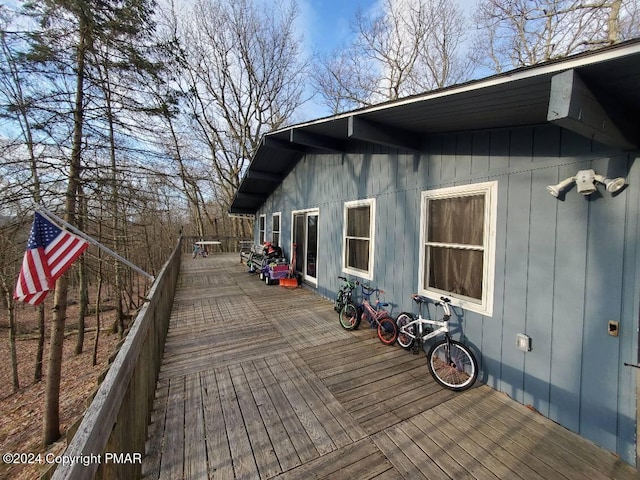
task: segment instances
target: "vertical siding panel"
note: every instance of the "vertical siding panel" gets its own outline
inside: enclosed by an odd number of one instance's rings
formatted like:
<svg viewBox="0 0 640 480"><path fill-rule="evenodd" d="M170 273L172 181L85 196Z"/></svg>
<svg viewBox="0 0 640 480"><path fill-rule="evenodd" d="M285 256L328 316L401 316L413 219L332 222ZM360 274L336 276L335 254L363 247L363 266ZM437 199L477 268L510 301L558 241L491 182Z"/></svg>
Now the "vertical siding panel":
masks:
<svg viewBox="0 0 640 480"><path fill-rule="evenodd" d="M484 322L482 338L482 363L485 382L493 388L501 389L501 366L503 351L502 339L505 326L505 313L504 300L507 278L507 237L508 215L511 211L509 207L509 176L499 176L498 181L498 192L496 246L494 297L494 312L493 317ZM506 169L509 164L510 135L507 129L489 132L489 156L487 160L487 165L490 171L501 171Z"/></svg>
<svg viewBox="0 0 640 480"><path fill-rule="evenodd" d="M506 256L505 261L504 324L502 343L503 347L502 356L503 362L501 378L503 386L503 391L510 392L511 396L523 402L524 376L524 353L515 348L516 333L525 333L527 304L527 286L529 242L532 173L525 173L514 173L509 176L508 191ZM529 128L513 130L510 138L509 161L511 166L518 170L527 166L532 157L533 132Z"/></svg>
<svg viewBox="0 0 640 480"><path fill-rule="evenodd" d="M490 170L495 171L499 171L507 169L509 165L510 135L510 131L506 130L498 130L491 132L491 136L489 166Z"/></svg>
<svg viewBox="0 0 640 480"><path fill-rule="evenodd" d="M640 238L640 190L636 188L627 188L620 195L626 197L624 266L623 281L621 323L621 341L619 371L620 396L618 406L619 441L616 451L621 452L624 459L633 465L636 458L636 404L637 372L635 368L622 365L626 362L631 364L638 363L638 321L640 317L638 293L639 289L640 256L638 254L638 242ZM623 171L611 171L606 174L613 176L626 176L628 185L640 185L640 167L637 160L619 158L617 163L626 167Z"/></svg>
<svg viewBox="0 0 640 480"><path fill-rule="evenodd" d="M386 241L385 237L386 231L386 206L379 196L376 200L375 210L376 208L376 216L374 228L375 242L375 262L373 276L373 280L370 282L372 286L384 289L385 288L379 284L384 280L386 273L385 259L386 251Z"/></svg>
<svg viewBox="0 0 640 480"><path fill-rule="evenodd" d="M524 333L525 327L528 256L529 218L531 179L531 172L512 174L509 178L508 188L507 233L505 261L504 321L503 321L501 390L507 392L511 397L523 402L523 391L524 353L515 348L516 333Z"/></svg>
<svg viewBox="0 0 640 480"><path fill-rule="evenodd" d="M368 168L369 164L368 157L369 159L368 153L354 155L355 175L355 179L357 186L357 190L354 199L366 198L367 185L368 175Z"/></svg>
<svg viewBox="0 0 640 480"><path fill-rule="evenodd" d="M378 192L383 193L387 193L395 191L395 170L397 169L398 159L398 154L396 150L391 150L389 151L384 151L378 154L380 166L379 177L379 183Z"/></svg>
<svg viewBox="0 0 640 480"><path fill-rule="evenodd" d="M531 161L535 162L539 159L544 159L548 157L558 158L561 150L561 144L560 129L552 125L538 126L534 128L517 129L512 137L512 142L522 142L521 148L532 153L535 147L535 155L531 157ZM526 135L531 135L528 139Z"/></svg>
<svg viewBox="0 0 640 480"><path fill-rule="evenodd" d="M456 135L454 134L443 135L442 144L442 167L440 180L442 184L455 178L456 174Z"/></svg>
<svg viewBox="0 0 640 480"><path fill-rule="evenodd" d="M340 274L342 267L341 263L342 249L341 243L342 227L342 212L339 201L335 201L328 204L321 210L320 215L321 234L327 238L321 242L326 244L325 247L326 251L320 263L324 264L324 274L322 280L328 287L327 297L333 299L333 292L337 291L338 282L336 277ZM319 277L319 284L321 280Z"/></svg>
<svg viewBox="0 0 640 480"><path fill-rule="evenodd" d="M429 154L427 158L427 162L423 162L427 168L426 169L420 168L420 174L418 185L423 185L428 186L429 189L441 182L443 168L443 137L440 135L433 138L429 146Z"/></svg>
<svg viewBox="0 0 640 480"><path fill-rule="evenodd" d="M489 171L489 164L490 148L491 136L489 132L477 132L473 134L472 144L471 165L471 174L482 174Z"/></svg>
<svg viewBox="0 0 640 480"><path fill-rule="evenodd" d="M377 223L381 223L382 233L376 236L376 243L382 246L376 254L376 263L381 267L380 274L374 277L375 280L386 293L384 301L393 304L395 300L394 296L395 272L394 264L395 256L395 246L393 240L395 226L400 224L392 221L395 202L392 195L381 195L376 201L376 210L379 211Z"/></svg>
<svg viewBox="0 0 640 480"><path fill-rule="evenodd" d="M397 286L398 273L396 271L396 261L395 259L396 251L394 230L402 227L403 220L403 216L397 209L395 195L386 194L379 197L376 207L380 206L380 222L384 229L381 237L376 237L376 243L381 243L383 247L380 253L382 258L377 258L376 262L381 263L384 269L382 275L377 280L379 287L387 292L383 300L393 305L397 305L399 290ZM388 310L392 310L389 306Z"/></svg>
<svg viewBox="0 0 640 480"><path fill-rule="evenodd" d="M580 369L583 352L581 339L583 334L586 258L586 236L588 220L588 203L573 188L564 198L557 201L556 256L554 278L552 347L551 370L550 401L549 417L574 431L579 431L580 402L578 397L581 387ZM559 169L558 181L574 175L581 164L573 164Z"/></svg>
<svg viewBox="0 0 640 480"><path fill-rule="evenodd" d="M527 303L526 332L531 338L535 346L532 351L525 354L525 388L524 403L532 405L547 417L549 413L552 324L553 273L555 258L556 209L557 199L546 191L546 186L555 183L558 174L557 169L546 169L532 172L532 184L530 218L529 257L527 288ZM561 149L558 128L540 128L519 130L512 140L521 144L524 151L531 147L532 161L537 162L557 157ZM530 131L531 135L528 139L523 135Z"/></svg>
<svg viewBox="0 0 640 480"><path fill-rule="evenodd" d="M397 156L395 172L396 186L396 191L400 191L415 187L416 181L416 171L418 167L418 162L414 163L414 155L402 154ZM420 158L416 154L415 157Z"/></svg>
<svg viewBox="0 0 640 480"><path fill-rule="evenodd" d="M618 392L619 346L620 338L609 336L607 332L607 323L609 319L619 320L622 283L623 259L621 254L624 250L624 198L613 197L602 189L585 199L589 204L589 226L587 244L587 270L585 300L585 323L583 341L585 354L583 358L582 375L580 433L611 450L616 448L617 418L617 397L612 394L602 395L603 392ZM598 173L607 171L608 159L594 162L593 167Z"/></svg>
<svg viewBox="0 0 640 480"><path fill-rule="evenodd" d="M590 139L576 133L566 130L562 130L558 129L557 135L561 136L562 140L559 155L564 157L578 155L591 151L592 147L592 143Z"/></svg>
<svg viewBox="0 0 640 480"><path fill-rule="evenodd" d="M422 153L420 154L415 154L412 156L407 156L407 167L408 177L406 187L408 189L413 189L423 185L422 178L428 178L429 174L429 153Z"/></svg>
<svg viewBox="0 0 640 480"><path fill-rule="evenodd" d="M364 183L364 191L360 192L363 196L359 198L369 198L374 190L374 184L376 184L377 186L376 179L377 176L375 170L375 156L373 152L372 145L367 144L366 149L366 153L364 156L364 175L366 175Z"/></svg>
<svg viewBox="0 0 640 480"><path fill-rule="evenodd" d="M529 239L529 264L528 268L526 332L532 339L533 346L532 351L525 354L525 388L524 403L532 405L546 417L549 412L549 391L551 352L552 320L553 276L555 257L556 227L556 207L557 199L546 191L546 186L555 182L558 175L557 168L533 171L531 198L531 213Z"/></svg>
<svg viewBox="0 0 640 480"><path fill-rule="evenodd" d="M367 191L367 198L379 195L383 184L387 180L382 178L383 174L382 163L381 159L382 155L378 151L378 147L372 144L369 148L370 154L369 156L370 160L369 179ZM385 158L388 162L388 158L386 155Z"/></svg>
<svg viewBox="0 0 640 480"><path fill-rule="evenodd" d="M455 155L455 177L467 177L471 174L472 168L472 141L473 139L472 134L469 133L459 134L456 138Z"/></svg>
<svg viewBox="0 0 640 480"><path fill-rule="evenodd" d="M390 219L391 226L396 223L393 233L395 268L393 300L397 307L396 314L407 309L402 307L407 303L406 300L415 282L412 271L410 267L413 260L413 252L419 243L419 239L415 231L412 231L415 219L413 209L408 203L409 196L407 191L400 191L396 196L397 220Z"/></svg>

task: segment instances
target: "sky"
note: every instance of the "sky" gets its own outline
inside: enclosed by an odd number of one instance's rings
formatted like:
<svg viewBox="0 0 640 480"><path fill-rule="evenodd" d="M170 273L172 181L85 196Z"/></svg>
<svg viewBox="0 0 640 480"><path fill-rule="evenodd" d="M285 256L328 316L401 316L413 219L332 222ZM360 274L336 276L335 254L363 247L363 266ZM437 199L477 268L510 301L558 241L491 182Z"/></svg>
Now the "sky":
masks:
<svg viewBox="0 0 640 480"><path fill-rule="evenodd" d="M374 9L381 0L298 0L298 4L301 10L301 27L305 37L305 42L316 51L329 51L348 42L351 34L350 26L358 6L366 12ZM459 6L469 15L479 0L456 0Z"/></svg>
<svg viewBox="0 0 640 480"><path fill-rule="evenodd" d="M308 54L330 52L337 48L349 44L352 38L350 26L355 17L355 13L359 7L366 13L374 9L381 0L298 0L298 6L300 7L299 28L304 37L304 44ZM310 120L323 117L329 114L325 107L314 101L310 101L304 108L303 120ZM479 0L455 0L469 18Z"/></svg>
<svg viewBox="0 0 640 480"><path fill-rule="evenodd" d="M329 51L347 41L351 35L349 26L359 5L363 8L371 8L375 1L371 0L350 1L346 0L300 0L299 5L301 9L302 28L306 45L314 50Z"/></svg>

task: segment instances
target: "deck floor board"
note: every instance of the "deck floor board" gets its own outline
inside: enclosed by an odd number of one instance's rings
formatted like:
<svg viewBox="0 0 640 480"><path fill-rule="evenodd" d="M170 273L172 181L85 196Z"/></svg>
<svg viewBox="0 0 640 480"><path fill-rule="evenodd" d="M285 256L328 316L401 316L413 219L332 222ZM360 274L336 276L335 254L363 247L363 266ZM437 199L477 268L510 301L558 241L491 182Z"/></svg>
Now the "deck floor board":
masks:
<svg viewBox="0 0 640 480"><path fill-rule="evenodd" d="M384 346L364 323L356 332L341 329L332 303L306 288L292 289L266 285L239 263L237 255L216 254L202 259L184 257L170 321L142 469L144 479L267 479L288 480L317 478L394 480L401 479L608 479L640 479L638 472L606 451L482 384L458 394L441 388L429 375L424 355L414 355L396 346Z"/></svg>

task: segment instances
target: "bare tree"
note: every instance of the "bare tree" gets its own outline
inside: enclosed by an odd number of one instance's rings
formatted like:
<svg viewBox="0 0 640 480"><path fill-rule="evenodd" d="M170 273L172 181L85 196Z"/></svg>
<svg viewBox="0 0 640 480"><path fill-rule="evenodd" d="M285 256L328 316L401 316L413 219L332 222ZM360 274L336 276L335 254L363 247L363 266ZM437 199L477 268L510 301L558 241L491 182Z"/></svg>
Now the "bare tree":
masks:
<svg viewBox="0 0 640 480"><path fill-rule="evenodd" d="M357 38L348 48L337 50L319 59L319 65L314 76L314 82L324 101L334 113L344 109L367 105L443 87L463 80L469 72L469 67L460 53L466 30L466 22L462 13L455 3L445 0L396 1L385 0L378 14L369 15L358 9L352 28Z"/></svg>
<svg viewBox="0 0 640 480"><path fill-rule="evenodd" d="M175 18L175 44L179 45L177 62L183 67L175 80L183 91L183 104L188 112L188 117L182 117L183 128L190 128L192 142L188 148L182 147L181 157L185 166L187 158L207 159L202 172L213 185L212 189L222 195L221 201L229 205L243 173L263 134L282 126L291 119L296 109L302 104L303 79L306 63L300 53L300 39L295 36L294 27L298 11L295 3L277 4L272 8L253 0L199 0L191 10ZM178 146L174 140L172 148Z"/></svg>
<svg viewBox="0 0 640 480"><path fill-rule="evenodd" d="M479 3L474 17L478 26L478 34L475 40L475 54L477 63L495 72L500 72L507 69L530 65L604 46L638 36L640 32L638 17L640 1L635 0L483 0Z"/></svg>
<svg viewBox="0 0 640 480"><path fill-rule="evenodd" d="M66 117L67 124L60 120L63 116L55 117L59 128L63 127L69 134L63 147L68 153L68 162L66 166L66 178L61 182L64 193L64 219L71 224L75 224L77 212L77 198L81 187L86 123L88 115L87 107L92 97L89 93L91 85L91 53L97 51L100 45L114 39L134 38L148 26L151 3L146 1L124 2L113 0L89 3L81 0L46 0L38 3L25 2L25 8L39 23L39 28L32 32L29 56L33 61L33 65L52 66L47 72L50 88L55 89L58 85L56 81L74 88L59 93L59 97L67 99L72 118ZM54 297L54 316L51 330L43 429L43 443L47 445L60 438L60 386L62 357L69 285L68 275L62 275L56 282ZM131 43L120 42L124 49L130 49Z"/></svg>
<svg viewBox="0 0 640 480"><path fill-rule="evenodd" d="M9 32L8 28L17 17L16 13L0 10L0 60L0 94L5 101L2 110L6 116L11 118L18 127L20 140L16 142L24 145L30 180L24 190L32 194L32 200L37 204L41 203L42 193L40 175L36 153L36 141L34 137L32 111L33 98L25 90L24 85L27 84L25 70L25 64L22 50L24 46L22 42L23 32ZM39 339L36 355L34 373L34 381L39 382L42 377L42 367L44 351L45 333L45 318L44 305L39 305L38 310ZM6 298L10 321L15 322L15 313L13 296L7 294ZM15 335L15 327L11 330Z"/></svg>
<svg viewBox="0 0 640 480"><path fill-rule="evenodd" d="M13 291L12 281L14 276L13 266L15 262L11 261L11 257L15 255L15 247L13 247L15 236L15 226L10 229L1 224L2 229L0 232L0 264L2 267L0 270L0 280L1 304L6 307L9 326L9 336L10 360L12 375L12 383L13 393L16 393L20 387L18 372L17 347L16 344L17 331L16 312L15 305L12 297Z"/></svg>

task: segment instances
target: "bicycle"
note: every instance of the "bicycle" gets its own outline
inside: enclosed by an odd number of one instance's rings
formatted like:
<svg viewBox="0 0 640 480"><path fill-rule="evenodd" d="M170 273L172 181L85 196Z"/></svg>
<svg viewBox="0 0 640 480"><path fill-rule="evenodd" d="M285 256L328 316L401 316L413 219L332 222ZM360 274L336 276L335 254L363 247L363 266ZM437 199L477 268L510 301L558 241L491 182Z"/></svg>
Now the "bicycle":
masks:
<svg viewBox="0 0 640 480"><path fill-rule="evenodd" d="M340 313L340 325L347 330L352 330L357 329L363 316L366 317L371 326L377 329L377 335L381 342L387 345L391 345L395 343L398 331L396 323L389 313L381 308L389 304L380 302L379 297L384 291L360 284L363 296L363 302L359 307L352 302L346 303ZM377 299L375 307L371 305L370 298L375 292Z"/></svg>
<svg viewBox="0 0 640 480"><path fill-rule="evenodd" d="M422 305L430 300L425 297L414 293L411 298L418 304L419 313L417 319L414 314L404 312L399 315L396 320L398 331L397 341L405 349L413 349L416 355L424 342L440 334L444 334L444 339L438 341L432 346L427 354L427 362L430 373L436 382L445 388L455 391L461 391L470 388L476 381L478 374L478 364L473 352L463 344L452 339L449 334L448 322L451 316L450 304L451 300L446 297L441 297L440 301L435 301L434 306L443 308L443 316L441 320L430 320L422 317Z"/></svg>
<svg viewBox="0 0 640 480"><path fill-rule="evenodd" d="M338 279L344 282L340 287L336 295L334 303L334 310L339 314L347 303L352 303L352 293L353 291L359 283L358 281L351 281L344 277L338 275Z"/></svg>

